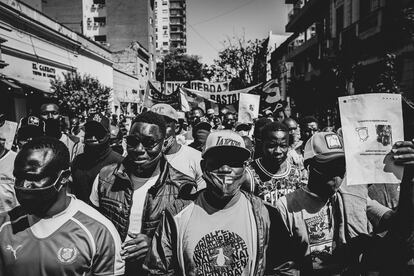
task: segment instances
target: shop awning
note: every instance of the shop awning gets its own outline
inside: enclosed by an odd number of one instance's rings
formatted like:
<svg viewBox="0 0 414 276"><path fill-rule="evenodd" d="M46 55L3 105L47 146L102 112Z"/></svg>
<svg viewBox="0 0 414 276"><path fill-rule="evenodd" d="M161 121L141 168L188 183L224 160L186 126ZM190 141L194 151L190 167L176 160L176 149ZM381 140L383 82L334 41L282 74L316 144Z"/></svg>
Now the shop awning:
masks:
<svg viewBox="0 0 414 276"><path fill-rule="evenodd" d="M1 78L0 76L0 86L4 87L8 91L19 94L20 95L24 95L23 88L16 82L12 79L6 78Z"/></svg>

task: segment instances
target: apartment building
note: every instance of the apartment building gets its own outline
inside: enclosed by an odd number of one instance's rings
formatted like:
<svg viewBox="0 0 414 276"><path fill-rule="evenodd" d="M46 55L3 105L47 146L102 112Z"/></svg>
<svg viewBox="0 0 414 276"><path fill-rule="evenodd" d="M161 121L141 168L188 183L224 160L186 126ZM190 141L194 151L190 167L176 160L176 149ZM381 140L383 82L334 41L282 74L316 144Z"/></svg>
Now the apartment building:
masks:
<svg viewBox="0 0 414 276"><path fill-rule="evenodd" d="M117 52L121 51L129 47L131 43L136 42L145 47L149 54L149 78L155 79L155 35L154 12L154 0L73 0L69 1L63 0L43 0L41 4L42 12L74 31L80 33L93 40L100 43L112 51Z"/></svg>
<svg viewBox="0 0 414 276"><path fill-rule="evenodd" d="M155 5L156 37L156 51L157 59L161 60L162 56L169 53L174 50L176 50L183 53L186 52L186 44L187 40L186 35L186 0L155 0Z"/></svg>

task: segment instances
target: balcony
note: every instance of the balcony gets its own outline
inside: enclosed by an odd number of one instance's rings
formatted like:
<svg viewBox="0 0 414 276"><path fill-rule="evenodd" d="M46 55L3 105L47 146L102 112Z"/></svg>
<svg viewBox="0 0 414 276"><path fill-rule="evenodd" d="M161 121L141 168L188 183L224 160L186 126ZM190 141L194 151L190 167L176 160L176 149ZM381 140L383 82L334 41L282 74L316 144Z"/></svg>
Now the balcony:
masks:
<svg viewBox="0 0 414 276"><path fill-rule="evenodd" d="M170 17L173 18L180 18L184 16L184 14L180 12L170 12Z"/></svg>
<svg viewBox="0 0 414 276"><path fill-rule="evenodd" d="M170 23L170 25L182 25L184 24L184 20L181 18L171 18Z"/></svg>
<svg viewBox="0 0 414 276"><path fill-rule="evenodd" d="M308 0L303 7L297 6L293 8L289 14L289 21L285 28L287 32L300 32L307 28L311 24L313 23L324 14L329 13L329 1L323 0Z"/></svg>
<svg viewBox="0 0 414 276"><path fill-rule="evenodd" d="M289 47L287 57L286 55L286 60L288 61L292 61L309 50L314 48L314 46L318 45L318 40L317 36L313 36L313 37L306 41L297 43L296 41L293 41L293 47Z"/></svg>

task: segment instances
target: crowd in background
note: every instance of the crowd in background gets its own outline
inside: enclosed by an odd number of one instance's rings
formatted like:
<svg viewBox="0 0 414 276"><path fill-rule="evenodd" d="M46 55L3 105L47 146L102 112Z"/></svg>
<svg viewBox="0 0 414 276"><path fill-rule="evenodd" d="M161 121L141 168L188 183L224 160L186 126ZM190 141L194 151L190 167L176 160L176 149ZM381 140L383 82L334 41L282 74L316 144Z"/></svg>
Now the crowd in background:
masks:
<svg viewBox="0 0 414 276"><path fill-rule="evenodd" d="M13 147L10 151L0 142L0 212L7 212L0 216L0 237L3 246L0 250L0 275L81 275L85 272L98 275L379 275L372 272L384 275L409 275L413 272L411 262L414 250L411 228L414 215L412 177L414 157L413 141L398 142L393 146L394 161L406 167L403 185L388 184L349 186L343 184L346 170L341 128L337 126L322 126L313 115L295 119L282 110L262 112L252 123L239 123L237 114L224 107L219 110L195 108L183 116L169 105L157 104L128 121L123 115L106 116L91 110L86 118L75 117L66 124L55 103L44 103L38 112L20 120ZM37 250L39 256L27 253L29 249Z"/></svg>

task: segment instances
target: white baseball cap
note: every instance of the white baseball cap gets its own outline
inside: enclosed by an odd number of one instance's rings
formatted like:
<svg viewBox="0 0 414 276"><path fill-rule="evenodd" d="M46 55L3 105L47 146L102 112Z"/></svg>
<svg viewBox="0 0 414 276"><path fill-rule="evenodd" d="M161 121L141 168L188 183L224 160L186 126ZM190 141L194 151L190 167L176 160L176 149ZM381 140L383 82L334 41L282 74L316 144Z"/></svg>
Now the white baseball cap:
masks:
<svg viewBox="0 0 414 276"><path fill-rule="evenodd" d="M167 104L165 104L159 103L161 104L156 104L151 107L150 110L153 112L167 117L178 122L178 114L176 110L171 106Z"/></svg>
<svg viewBox="0 0 414 276"><path fill-rule="evenodd" d="M307 142L304 149L304 159L305 163L313 158L317 163L327 163L340 158L345 158L342 138L333 132L318 132L313 135Z"/></svg>
<svg viewBox="0 0 414 276"><path fill-rule="evenodd" d="M250 155L250 151L246 147L245 143L242 137L237 133L231 130L217 130L219 131L212 132L208 135L205 146L202 155L203 159L204 158L210 155L220 155L228 157L230 156L240 161L245 161L249 159Z"/></svg>

